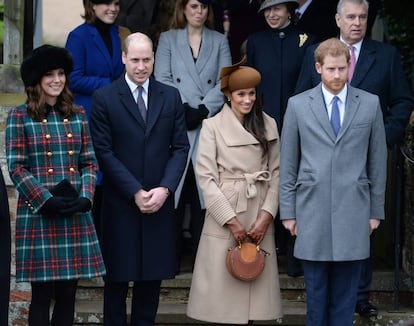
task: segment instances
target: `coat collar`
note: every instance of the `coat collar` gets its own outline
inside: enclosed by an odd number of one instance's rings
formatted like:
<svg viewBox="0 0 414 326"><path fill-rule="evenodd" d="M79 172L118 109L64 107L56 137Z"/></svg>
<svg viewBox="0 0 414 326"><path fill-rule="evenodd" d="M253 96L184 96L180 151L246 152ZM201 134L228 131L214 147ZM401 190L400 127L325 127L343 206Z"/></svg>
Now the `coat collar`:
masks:
<svg viewBox="0 0 414 326"><path fill-rule="evenodd" d="M218 128L218 132L221 134L226 146L231 147L235 146L250 145L259 144L259 141L251 134L245 129L227 104L225 104L222 109L217 115L217 120L218 118L220 128ZM278 135L276 125L274 119L264 113L264 117L266 132L266 140L271 141L277 139Z"/></svg>
<svg viewBox="0 0 414 326"><path fill-rule="evenodd" d="M346 132L355 116L356 112L359 110L360 102L359 95L354 88L348 85L348 89L347 98L345 105L345 113L341 128L339 132L338 136L335 136L328 118L328 116L322 92L322 82L318 85L309 92L310 103L310 107L314 115L321 125L322 128L326 133L331 138L333 142L338 142L343 136Z"/></svg>
<svg viewBox="0 0 414 326"><path fill-rule="evenodd" d="M118 33L118 29L116 25L111 26L109 30L112 43L113 50L114 56L111 58L105 44L96 27L93 25L85 23L88 31L91 37L91 42L93 42L97 48L101 55L105 60L111 72L114 68L115 64L113 64L119 60L116 55L116 49L120 47L120 41Z"/></svg>
<svg viewBox="0 0 414 326"><path fill-rule="evenodd" d="M374 42L367 38L364 39L361 47L361 51L359 55L358 60L356 64L353 77L351 81L351 86L358 87L365 78L365 77L369 75L368 72L371 68L375 61L376 55L375 56L376 51L376 47Z"/></svg>
<svg viewBox="0 0 414 326"><path fill-rule="evenodd" d="M125 108L145 131L146 134L150 133L156 122L162 110L164 103L164 99L163 92L162 88L160 88L158 83L150 76L149 82L148 95L148 104L147 121L145 124L139 111L137 105L129 87L125 79L124 74L118 81L119 93L121 102Z"/></svg>
<svg viewBox="0 0 414 326"><path fill-rule="evenodd" d="M200 46L199 56L195 63L194 61L188 41L188 32L187 28L181 29L177 29L177 37L178 51L182 57L183 61L187 63L187 69L191 78L192 78L195 84L199 87L200 91L203 91L202 87L202 83L200 79L200 74L207 64L211 58L211 52L213 48L213 39L211 31L208 28L204 27L203 30L201 48Z"/></svg>

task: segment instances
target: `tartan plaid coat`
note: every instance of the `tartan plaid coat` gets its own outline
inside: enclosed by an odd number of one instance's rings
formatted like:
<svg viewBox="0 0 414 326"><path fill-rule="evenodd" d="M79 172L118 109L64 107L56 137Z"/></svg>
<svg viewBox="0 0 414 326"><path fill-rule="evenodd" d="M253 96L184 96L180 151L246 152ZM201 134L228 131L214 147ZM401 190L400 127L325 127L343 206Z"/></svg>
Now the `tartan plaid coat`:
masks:
<svg viewBox="0 0 414 326"><path fill-rule="evenodd" d="M9 172L19 194L16 222L16 278L17 282L28 281L45 281L90 278L104 275L105 269L93 221L91 212L53 218L40 214L39 210L52 195L48 190L66 177L78 191L80 196L92 200L98 167L91 139L86 116L83 111L64 119L55 108L51 107L46 119L40 122L34 120L27 114L26 105L22 105L11 110L8 116L6 130L6 154Z"/></svg>

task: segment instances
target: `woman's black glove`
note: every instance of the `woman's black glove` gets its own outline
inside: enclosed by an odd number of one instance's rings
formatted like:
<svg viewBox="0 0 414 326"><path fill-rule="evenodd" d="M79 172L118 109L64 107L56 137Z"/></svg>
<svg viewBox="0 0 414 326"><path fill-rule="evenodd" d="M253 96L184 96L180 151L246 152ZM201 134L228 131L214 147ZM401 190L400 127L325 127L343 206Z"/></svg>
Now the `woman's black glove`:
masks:
<svg viewBox="0 0 414 326"><path fill-rule="evenodd" d="M40 209L39 213L49 216L53 217L61 215L62 210L66 209L67 208L69 203L73 201L73 198L64 197L60 196L54 196L50 198L49 198Z"/></svg>
<svg viewBox="0 0 414 326"><path fill-rule="evenodd" d="M198 108L199 115L201 119L200 123L203 119L207 118L208 114L209 114L209 110L207 108L204 104L200 104Z"/></svg>
<svg viewBox="0 0 414 326"><path fill-rule="evenodd" d="M209 112L205 105L201 104L199 105L198 109L193 108L188 105L188 103L184 103L183 105L185 109L185 118L186 120L187 130L193 130L197 128L201 123L203 119L204 119L208 116Z"/></svg>
<svg viewBox="0 0 414 326"><path fill-rule="evenodd" d="M74 199L69 203L68 204L66 208L61 211L62 216L70 216L76 213L82 212L86 212L90 210L92 205L90 200L86 198L82 197L76 199Z"/></svg>

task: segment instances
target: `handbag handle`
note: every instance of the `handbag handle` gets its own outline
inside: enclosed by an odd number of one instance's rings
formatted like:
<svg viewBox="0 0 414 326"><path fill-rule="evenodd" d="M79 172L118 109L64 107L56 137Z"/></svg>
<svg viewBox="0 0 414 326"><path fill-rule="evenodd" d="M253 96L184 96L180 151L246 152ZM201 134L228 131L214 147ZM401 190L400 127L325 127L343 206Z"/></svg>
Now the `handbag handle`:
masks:
<svg viewBox="0 0 414 326"><path fill-rule="evenodd" d="M256 250L259 251L257 252L262 251L265 256L269 256L271 254L265 250L261 248L260 249L260 244L256 244ZM239 249L241 249L242 243L239 239L238 244ZM252 243L251 241L250 243Z"/></svg>

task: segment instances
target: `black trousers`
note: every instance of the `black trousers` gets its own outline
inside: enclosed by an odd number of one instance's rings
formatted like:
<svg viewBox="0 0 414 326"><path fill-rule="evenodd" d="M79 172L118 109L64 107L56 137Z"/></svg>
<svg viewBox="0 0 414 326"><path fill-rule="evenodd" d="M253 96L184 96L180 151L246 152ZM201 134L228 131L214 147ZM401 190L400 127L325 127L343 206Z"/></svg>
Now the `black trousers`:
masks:
<svg viewBox="0 0 414 326"><path fill-rule="evenodd" d="M77 280L72 280L68 281L35 282L31 282L32 292L32 298L29 310L29 326L72 326L73 324L76 289L77 287ZM55 303L51 320L49 323L49 313L52 296L55 300Z"/></svg>
<svg viewBox="0 0 414 326"><path fill-rule="evenodd" d="M191 255L192 263L194 264L199 242L201 236L205 215L205 210L201 209L200 200L196 183L196 178L193 163L190 162L185 178L181 195L176 212L178 225L177 229L179 233L177 236L177 258L178 266L180 266L181 255L188 251ZM190 221L189 230L191 237L190 243L185 243L183 235L183 223L186 211L187 205L189 205L191 218ZM186 245L190 247L186 249ZM177 272L178 275L179 270Z"/></svg>
<svg viewBox="0 0 414 326"><path fill-rule="evenodd" d="M133 289L131 311L131 326L153 326L158 309L161 280L156 280L154 281L138 281L134 282ZM128 292L129 284L128 282L110 282L106 281L104 289L104 326L127 326L127 317L126 300Z"/></svg>

